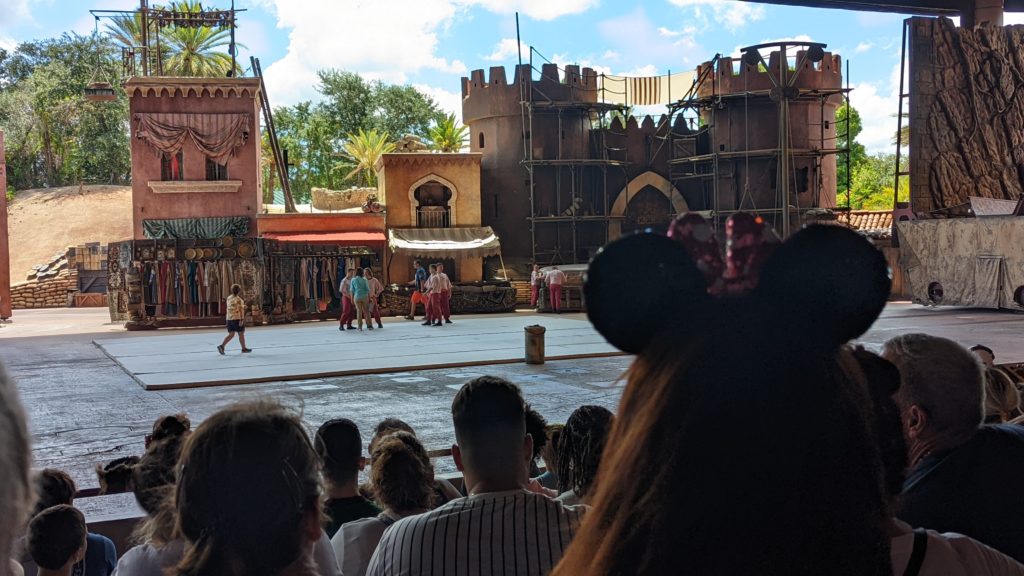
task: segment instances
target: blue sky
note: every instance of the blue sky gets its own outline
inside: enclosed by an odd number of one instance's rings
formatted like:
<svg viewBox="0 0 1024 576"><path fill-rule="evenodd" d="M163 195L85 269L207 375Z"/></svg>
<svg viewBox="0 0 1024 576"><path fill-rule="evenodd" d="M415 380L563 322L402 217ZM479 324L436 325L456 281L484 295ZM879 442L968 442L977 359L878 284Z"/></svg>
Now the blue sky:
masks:
<svg viewBox="0 0 1024 576"><path fill-rule="evenodd" d="M779 39L801 39L825 43L850 63L851 99L865 121L861 141L873 152L890 150L889 140L895 129L902 15L786 7L726 0L639 0L632 2L605 0L236 0L236 7L248 9L240 17L239 40L248 47L241 54L247 63L250 52L260 58L266 76L270 100L274 106L317 98L315 70L330 67L349 70L390 82L409 83L432 95L444 108L460 112L460 78L471 70L498 65L512 66L516 60L514 11L520 11L523 42L559 64L578 63L616 74L652 74L691 69L716 53L731 54L739 47ZM95 22L88 9L132 9L139 4L131 0L0 0L0 46L9 47L19 41L56 36L66 31L91 33ZM205 1L207 7L226 8L231 0ZM1023 21L1019 18L1007 17L1007 23Z"/></svg>

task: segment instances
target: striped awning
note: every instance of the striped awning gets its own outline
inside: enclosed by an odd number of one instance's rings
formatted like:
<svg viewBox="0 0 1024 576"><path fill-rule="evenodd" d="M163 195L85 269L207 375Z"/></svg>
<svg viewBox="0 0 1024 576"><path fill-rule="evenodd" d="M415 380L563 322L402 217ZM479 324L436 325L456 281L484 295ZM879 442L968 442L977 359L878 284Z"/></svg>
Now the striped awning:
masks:
<svg viewBox="0 0 1024 576"><path fill-rule="evenodd" d="M389 246L393 252L417 256L435 256L445 258L468 257L485 257L500 254L500 241L491 227L475 227L473 228L413 228L389 230Z"/></svg>

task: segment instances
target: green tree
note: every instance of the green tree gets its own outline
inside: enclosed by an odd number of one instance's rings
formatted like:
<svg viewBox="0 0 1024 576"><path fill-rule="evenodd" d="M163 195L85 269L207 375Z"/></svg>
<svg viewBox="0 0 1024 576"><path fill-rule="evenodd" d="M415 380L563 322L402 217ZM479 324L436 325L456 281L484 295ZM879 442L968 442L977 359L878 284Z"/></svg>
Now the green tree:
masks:
<svg viewBox="0 0 1024 576"><path fill-rule="evenodd" d="M836 116L837 149L849 149L849 173L847 169L847 155L840 155L836 156L837 166L837 195L840 203L845 203L847 190L848 175L852 185L852 179L857 169L868 157L864 146L855 140L862 130L862 122L859 114L855 108L844 103L837 109Z"/></svg>
<svg viewBox="0 0 1024 576"><path fill-rule="evenodd" d="M438 151L448 153L458 152L466 146L468 137L469 128L464 125L460 125L454 113L443 117L436 122L429 130L428 135L431 142L431 149Z"/></svg>
<svg viewBox="0 0 1024 576"><path fill-rule="evenodd" d="M443 114L433 99L410 86L390 85L377 80L368 82L357 74L332 69L319 71L320 84L319 90L325 97L323 105L336 130L341 134L356 134L359 130L383 132L400 137L405 134L412 134L427 138L431 124L443 118Z"/></svg>
<svg viewBox="0 0 1024 576"><path fill-rule="evenodd" d="M349 163L339 163L338 168L347 168L351 166L350 172L346 176L346 180L358 175L361 184L372 187L376 186L376 165L382 155L394 150L395 144L391 142L387 133L379 133L375 130L366 131L360 130L355 134L349 134L344 144L344 155Z"/></svg>
<svg viewBox="0 0 1024 576"><path fill-rule="evenodd" d="M888 210L893 208L894 179L896 167L895 153L878 153L871 156L866 156L865 160L855 169L851 184L851 209L878 210ZM901 176L900 185L900 201L906 201L909 197L909 183L906 176Z"/></svg>

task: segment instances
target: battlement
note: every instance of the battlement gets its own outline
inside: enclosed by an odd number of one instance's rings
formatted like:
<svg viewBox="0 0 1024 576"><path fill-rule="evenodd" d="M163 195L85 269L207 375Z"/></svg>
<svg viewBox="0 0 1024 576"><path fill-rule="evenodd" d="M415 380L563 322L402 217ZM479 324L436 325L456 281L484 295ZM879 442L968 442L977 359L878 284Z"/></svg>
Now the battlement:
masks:
<svg viewBox="0 0 1024 576"><path fill-rule="evenodd" d="M491 67L486 75L483 69L473 70L468 77L462 77L463 118L465 122L479 118L520 114L521 83L529 82L533 101L542 101L592 103L597 101L598 85L597 74L592 68L582 68L577 65L567 65L562 72L556 64L544 63L541 68L540 77L535 79L530 65L518 65L514 67L512 82L508 81L505 68L501 66Z"/></svg>
<svg viewBox="0 0 1024 576"><path fill-rule="evenodd" d="M712 83L710 74L699 88L699 95L703 97L728 94L741 94L748 91L770 90L773 86L772 77L778 75L782 55L780 51L770 53L768 60L768 70L746 63L740 58L723 57L719 59L716 70L709 71L715 76ZM817 63L806 60L803 64L795 83L796 87L802 89L833 90L842 88L842 68L840 55L825 51L824 59ZM698 77L702 77L715 65L711 62L706 62L698 66L697 73ZM793 65L801 61L805 51L797 51L795 59L790 59ZM791 67L788 72L793 75L797 72Z"/></svg>

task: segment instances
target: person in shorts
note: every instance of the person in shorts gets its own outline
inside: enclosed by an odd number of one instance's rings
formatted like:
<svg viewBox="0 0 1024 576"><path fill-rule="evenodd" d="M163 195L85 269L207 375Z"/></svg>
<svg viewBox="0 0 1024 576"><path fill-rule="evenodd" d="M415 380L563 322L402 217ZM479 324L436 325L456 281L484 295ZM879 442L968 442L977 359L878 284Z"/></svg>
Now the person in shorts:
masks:
<svg viewBox="0 0 1024 576"><path fill-rule="evenodd" d="M244 334L245 330L245 303L240 295L241 291L241 287L237 284L233 284L230 290L231 294L226 301L226 324L228 335L221 344L217 346L217 350L221 355L225 355L225 346L233 339L236 334L238 335L242 353L249 353L253 351L247 347Z"/></svg>

